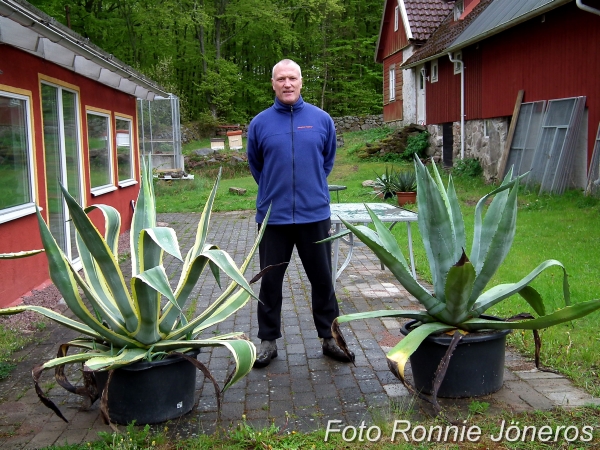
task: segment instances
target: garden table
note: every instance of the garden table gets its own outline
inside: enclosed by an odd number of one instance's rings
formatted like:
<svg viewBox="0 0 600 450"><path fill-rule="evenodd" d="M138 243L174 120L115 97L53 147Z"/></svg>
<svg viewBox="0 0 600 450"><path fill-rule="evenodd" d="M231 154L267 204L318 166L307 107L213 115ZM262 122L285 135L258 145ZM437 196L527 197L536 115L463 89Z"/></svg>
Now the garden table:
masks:
<svg viewBox="0 0 600 450"><path fill-rule="evenodd" d="M416 273L412 243L411 226L411 222L416 222L418 217L415 212L385 203L337 203L335 204L330 204L331 214L331 222L335 227L336 234L341 231L342 223L341 219L353 224L367 224L372 222L371 218L366 210L365 205L369 207L377 216L383 222L390 223L390 231L397 222L405 222L407 226L410 265L413 277L416 279ZM346 238L340 238L333 241L332 281L335 288L337 279L350 262L353 252L354 247L359 244L354 240L354 236L351 232ZM340 240L349 246L349 250L345 260L339 269L337 269L339 258L339 250Z"/></svg>

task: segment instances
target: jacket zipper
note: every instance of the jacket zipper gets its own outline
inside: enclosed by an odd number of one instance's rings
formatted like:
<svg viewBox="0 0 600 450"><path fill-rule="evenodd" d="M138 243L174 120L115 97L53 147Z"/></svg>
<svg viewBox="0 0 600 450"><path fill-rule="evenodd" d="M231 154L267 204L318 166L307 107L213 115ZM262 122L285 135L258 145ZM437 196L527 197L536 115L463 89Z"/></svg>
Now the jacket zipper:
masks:
<svg viewBox="0 0 600 450"><path fill-rule="evenodd" d="M291 133L292 155L292 223L295 223L295 202L296 198L295 193L295 162L294 139L293 115L293 105L290 105L291 121L290 120L291 128Z"/></svg>

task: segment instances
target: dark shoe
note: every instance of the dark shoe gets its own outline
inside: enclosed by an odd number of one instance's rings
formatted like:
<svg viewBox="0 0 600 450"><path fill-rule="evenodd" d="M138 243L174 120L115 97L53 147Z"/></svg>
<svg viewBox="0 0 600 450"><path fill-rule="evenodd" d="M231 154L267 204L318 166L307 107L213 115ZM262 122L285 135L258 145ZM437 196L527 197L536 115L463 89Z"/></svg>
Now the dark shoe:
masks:
<svg viewBox="0 0 600 450"><path fill-rule="evenodd" d="M335 343L334 339L330 338L331 339L323 339L323 345L322 349L323 351L323 355L327 356L335 360L342 362L354 362L355 356L353 352L349 351L350 354L348 355Z"/></svg>
<svg viewBox="0 0 600 450"><path fill-rule="evenodd" d="M272 341L262 340L260 349L256 359L253 366L255 368L260 368L265 367L269 365L272 359L277 357L277 348L275 339Z"/></svg>

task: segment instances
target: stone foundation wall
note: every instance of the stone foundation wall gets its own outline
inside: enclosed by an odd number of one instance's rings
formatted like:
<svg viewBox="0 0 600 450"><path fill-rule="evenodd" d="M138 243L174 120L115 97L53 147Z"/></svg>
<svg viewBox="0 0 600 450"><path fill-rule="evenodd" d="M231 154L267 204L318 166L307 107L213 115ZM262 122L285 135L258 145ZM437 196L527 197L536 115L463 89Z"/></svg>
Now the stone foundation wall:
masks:
<svg viewBox="0 0 600 450"><path fill-rule="evenodd" d="M504 117L490 119L465 121L465 138L464 142L465 152L465 158L478 158L483 169L483 174L487 182L498 180L497 168L498 163L505 146L508 129L508 119ZM430 150L433 155L441 158L443 141L442 136L442 125L428 125L427 128L430 134ZM460 122L454 122L452 127L453 131L453 161L459 160L461 155L461 143Z"/></svg>

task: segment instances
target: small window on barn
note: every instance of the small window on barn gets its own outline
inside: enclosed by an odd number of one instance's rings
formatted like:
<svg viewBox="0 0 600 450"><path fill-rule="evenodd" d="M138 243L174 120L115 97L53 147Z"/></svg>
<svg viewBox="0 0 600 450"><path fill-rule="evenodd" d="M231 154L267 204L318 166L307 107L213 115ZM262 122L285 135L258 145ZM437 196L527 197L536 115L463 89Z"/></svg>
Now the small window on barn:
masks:
<svg viewBox="0 0 600 450"><path fill-rule="evenodd" d="M116 188L113 183L113 173L110 119L109 115L97 112L87 111L87 117L88 139L89 165L91 190L92 196L100 195L115 190Z"/></svg>
<svg viewBox="0 0 600 450"><path fill-rule="evenodd" d="M462 15L464 11L464 0L456 0L455 4L454 5L454 21L458 21Z"/></svg>
<svg viewBox="0 0 600 450"><path fill-rule="evenodd" d="M399 7L397 6L395 7L394 26L394 31L398 31L399 25Z"/></svg>
<svg viewBox="0 0 600 450"><path fill-rule="evenodd" d="M396 88L396 84L395 69L393 65L389 70L389 98L390 102L395 100Z"/></svg>
<svg viewBox="0 0 600 450"><path fill-rule="evenodd" d="M436 59L432 61L431 62L431 75L430 79L431 83L434 83L438 81L438 60Z"/></svg>
<svg viewBox="0 0 600 450"><path fill-rule="evenodd" d="M454 62L454 74L460 74L462 70L462 64L459 62ZM454 52L453 59L456 60L462 61L462 52L460 51Z"/></svg>
<svg viewBox="0 0 600 450"><path fill-rule="evenodd" d="M0 90L0 224L35 212L34 182L33 178L32 135L30 119L30 101L29 97L6 92Z"/></svg>
<svg viewBox="0 0 600 450"><path fill-rule="evenodd" d="M136 183L133 171L133 161L134 163L132 140L132 124L131 119L117 117L115 121L116 126L117 166L118 179L120 187L125 187Z"/></svg>

